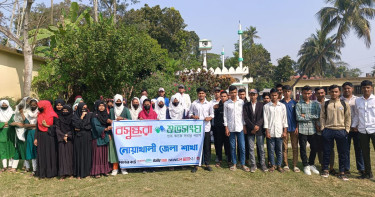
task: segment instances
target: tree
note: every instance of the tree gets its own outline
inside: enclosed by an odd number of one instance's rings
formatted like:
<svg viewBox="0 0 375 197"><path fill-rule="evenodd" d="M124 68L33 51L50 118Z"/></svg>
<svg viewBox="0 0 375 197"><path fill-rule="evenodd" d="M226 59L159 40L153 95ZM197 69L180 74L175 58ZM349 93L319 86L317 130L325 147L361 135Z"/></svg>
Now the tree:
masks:
<svg viewBox="0 0 375 197"><path fill-rule="evenodd" d="M341 78L346 77L344 78L353 77L359 77L362 73L362 71L358 68L349 68L350 66L349 64L345 62L339 61L340 62L335 62L334 65L335 69L333 70L327 70L325 76L325 77L332 78Z"/></svg>
<svg viewBox="0 0 375 197"><path fill-rule="evenodd" d="M331 4L333 7L325 7L320 10L316 15L321 25L323 33L327 34L335 30L336 31L335 36L326 47L319 56L311 59L308 64L305 68L300 74L302 76L307 72L314 68L317 64L316 64L321 58L324 55L325 51L330 49L331 45L335 45L338 50L344 46L344 40L349 34L352 29L353 29L358 38L364 40L366 47L370 47L371 43L370 28L370 23L368 19L372 19L375 17L374 0L355 0L357 1L349 0L327 0L326 2ZM302 77L299 77L292 86L295 86Z"/></svg>
<svg viewBox="0 0 375 197"><path fill-rule="evenodd" d="M327 38L327 35L321 31L317 30L316 34L312 34L303 44L300 49L298 53L299 58L298 61L299 67L299 71L304 73L310 76L313 75L325 76L326 71L335 71L335 65L334 61L341 60L340 53L335 45L331 45L333 39L334 40L336 36L334 35ZM314 65L310 64L312 60L316 60Z"/></svg>
<svg viewBox="0 0 375 197"><path fill-rule="evenodd" d="M280 83L284 82L289 81L291 76L294 76L295 72L294 73L293 65L297 63L291 59L290 56L284 56L283 58L276 60L278 61L278 65L275 70L274 75L275 73L274 80L275 78L275 83Z"/></svg>
<svg viewBox="0 0 375 197"><path fill-rule="evenodd" d="M222 64L221 55L212 53L207 53L207 66L208 68L212 68L215 69L219 67L220 69L222 66ZM203 57L199 58L202 59L203 59Z"/></svg>
<svg viewBox="0 0 375 197"><path fill-rule="evenodd" d="M254 39L260 39L260 36L256 35L258 34L258 30L257 32L256 27L251 26L247 28L246 29L243 33L243 45L249 45L251 47L254 43Z"/></svg>

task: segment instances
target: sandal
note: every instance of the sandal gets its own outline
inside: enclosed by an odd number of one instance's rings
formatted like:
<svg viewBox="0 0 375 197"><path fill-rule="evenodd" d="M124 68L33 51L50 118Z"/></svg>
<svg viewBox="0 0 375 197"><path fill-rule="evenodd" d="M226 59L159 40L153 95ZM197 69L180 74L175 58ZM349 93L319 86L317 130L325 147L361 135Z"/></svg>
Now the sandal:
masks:
<svg viewBox="0 0 375 197"><path fill-rule="evenodd" d="M1 169L0 173L6 172L7 170L7 168L2 168L4 169Z"/></svg>
<svg viewBox="0 0 375 197"><path fill-rule="evenodd" d="M230 168L231 171L236 171L237 168L236 165L232 165Z"/></svg>
<svg viewBox="0 0 375 197"><path fill-rule="evenodd" d="M241 169L246 172L250 172L250 169L245 165L243 165Z"/></svg>
<svg viewBox="0 0 375 197"><path fill-rule="evenodd" d="M221 168L221 163L219 162L215 164L216 169L217 168Z"/></svg>

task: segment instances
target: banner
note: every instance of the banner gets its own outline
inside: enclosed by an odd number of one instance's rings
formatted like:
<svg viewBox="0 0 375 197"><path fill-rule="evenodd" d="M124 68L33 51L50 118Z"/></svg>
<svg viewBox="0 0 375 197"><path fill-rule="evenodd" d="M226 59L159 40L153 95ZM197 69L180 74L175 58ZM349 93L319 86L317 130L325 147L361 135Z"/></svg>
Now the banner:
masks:
<svg viewBox="0 0 375 197"><path fill-rule="evenodd" d="M113 129L113 133L117 154L119 160L120 168L139 168L158 167L177 166L200 165L204 138L204 131L203 120L126 120L124 121L113 121L112 125Z"/></svg>

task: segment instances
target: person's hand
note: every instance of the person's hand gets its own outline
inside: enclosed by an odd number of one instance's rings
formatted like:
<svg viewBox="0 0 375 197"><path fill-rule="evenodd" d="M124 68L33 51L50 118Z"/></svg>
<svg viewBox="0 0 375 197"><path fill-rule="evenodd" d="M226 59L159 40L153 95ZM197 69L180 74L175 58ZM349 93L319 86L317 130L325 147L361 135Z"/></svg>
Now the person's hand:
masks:
<svg viewBox="0 0 375 197"><path fill-rule="evenodd" d="M286 138L287 137L287 133L285 132L283 132L281 137L284 138Z"/></svg>
<svg viewBox="0 0 375 197"><path fill-rule="evenodd" d="M107 123L110 124L112 124L112 120L111 119L107 119Z"/></svg>
<svg viewBox="0 0 375 197"><path fill-rule="evenodd" d="M34 140L34 145L37 146L37 139Z"/></svg>
<svg viewBox="0 0 375 197"><path fill-rule="evenodd" d="M203 120L207 121L211 121L213 119L211 117L207 117Z"/></svg>
<svg viewBox="0 0 375 197"><path fill-rule="evenodd" d="M87 112L83 112L81 116L81 120L82 119L86 116Z"/></svg>
<svg viewBox="0 0 375 197"><path fill-rule="evenodd" d="M297 127L294 132L294 134L296 134L297 135L299 131L298 132L298 127Z"/></svg>
<svg viewBox="0 0 375 197"><path fill-rule="evenodd" d="M110 141L111 139L112 141L112 139L111 135L108 135Z"/></svg>
<svg viewBox="0 0 375 197"><path fill-rule="evenodd" d="M267 128L266 130L266 138L271 139L271 136Z"/></svg>
<svg viewBox="0 0 375 197"><path fill-rule="evenodd" d="M216 105L215 104L213 108L216 109L220 106L217 104Z"/></svg>
<svg viewBox="0 0 375 197"><path fill-rule="evenodd" d="M44 119L42 122L42 125L45 127L50 127L46 122Z"/></svg>
<svg viewBox="0 0 375 197"><path fill-rule="evenodd" d="M66 134L64 137L64 140L67 144L68 138L68 136Z"/></svg>
<svg viewBox="0 0 375 197"><path fill-rule="evenodd" d="M351 128L351 131L356 132L358 132L358 128Z"/></svg>
<svg viewBox="0 0 375 197"><path fill-rule="evenodd" d="M305 114L301 114L301 117L305 118Z"/></svg>
<svg viewBox="0 0 375 197"><path fill-rule="evenodd" d="M257 131L256 132L255 127L251 132L251 134L255 135Z"/></svg>
<svg viewBox="0 0 375 197"><path fill-rule="evenodd" d="M75 131L77 131L77 132L81 130L76 128L75 127Z"/></svg>
<svg viewBox="0 0 375 197"><path fill-rule="evenodd" d="M8 126L8 122L5 122L4 127L2 128L7 128Z"/></svg>
<svg viewBox="0 0 375 197"><path fill-rule="evenodd" d="M228 136L229 138L230 134L229 130L226 126L225 132L226 136Z"/></svg>
<svg viewBox="0 0 375 197"><path fill-rule="evenodd" d="M108 126L107 129L108 131L112 130L112 126Z"/></svg>
<svg viewBox="0 0 375 197"><path fill-rule="evenodd" d="M140 120L143 120L143 118L141 117L137 118Z"/></svg>
<svg viewBox="0 0 375 197"><path fill-rule="evenodd" d="M245 135L247 134L247 130L245 126L244 125L243 131Z"/></svg>
<svg viewBox="0 0 375 197"><path fill-rule="evenodd" d="M123 120L125 119L121 117L117 117L116 120L118 121Z"/></svg>
<svg viewBox="0 0 375 197"><path fill-rule="evenodd" d="M199 116L194 116L193 114L192 118L196 120L200 119L199 118Z"/></svg>
<svg viewBox="0 0 375 197"><path fill-rule="evenodd" d="M254 129L256 132L259 131L260 128L257 124L256 126L255 124Z"/></svg>

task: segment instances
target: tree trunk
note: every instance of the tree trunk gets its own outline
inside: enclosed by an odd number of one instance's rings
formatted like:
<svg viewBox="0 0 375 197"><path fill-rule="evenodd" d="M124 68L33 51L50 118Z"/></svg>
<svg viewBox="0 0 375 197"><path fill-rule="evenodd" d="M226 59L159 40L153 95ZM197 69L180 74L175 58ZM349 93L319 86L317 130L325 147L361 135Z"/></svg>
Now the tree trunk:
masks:
<svg viewBox="0 0 375 197"><path fill-rule="evenodd" d="M20 37L22 25L24 20L24 16L27 2L27 0L24 0L23 4L22 13L21 11L21 10L20 10L18 21L17 33L15 34L19 37ZM22 47L22 45L19 46Z"/></svg>
<svg viewBox="0 0 375 197"><path fill-rule="evenodd" d="M53 25L54 24L53 15L54 11L53 13L54 9L53 11L53 0L51 0L51 12L50 21L51 19L50 24Z"/></svg>
<svg viewBox="0 0 375 197"><path fill-rule="evenodd" d="M117 7L117 1L115 0L113 0L113 21L115 25L117 21L117 19L116 21Z"/></svg>
<svg viewBox="0 0 375 197"><path fill-rule="evenodd" d="M98 0L93 0L94 6L94 18L95 22L98 22Z"/></svg>
<svg viewBox="0 0 375 197"><path fill-rule="evenodd" d="M29 23L29 19L31 7L34 1L35 0L27 0L27 3L23 25L23 36L24 42L23 46L24 62L25 66L24 75L24 80L23 97L28 96L30 96L31 88L32 76L33 64L32 49L30 44L28 40L29 39L28 32L29 26L28 28Z"/></svg>
<svg viewBox="0 0 375 197"><path fill-rule="evenodd" d="M18 0L15 0L12 11L12 13L9 26L9 31L12 32L12 29L14 18L15 13L18 2ZM7 41L5 45L5 46L9 46L9 39L7 39Z"/></svg>

